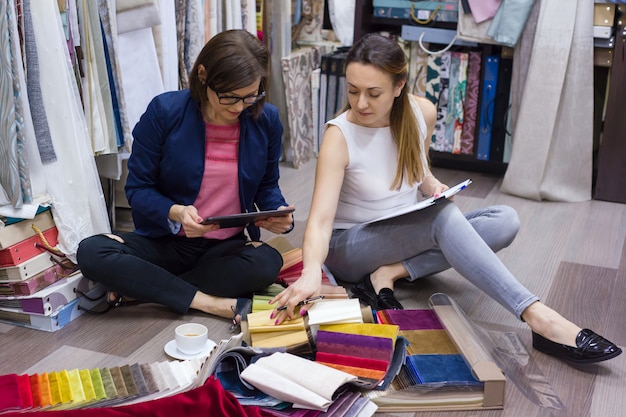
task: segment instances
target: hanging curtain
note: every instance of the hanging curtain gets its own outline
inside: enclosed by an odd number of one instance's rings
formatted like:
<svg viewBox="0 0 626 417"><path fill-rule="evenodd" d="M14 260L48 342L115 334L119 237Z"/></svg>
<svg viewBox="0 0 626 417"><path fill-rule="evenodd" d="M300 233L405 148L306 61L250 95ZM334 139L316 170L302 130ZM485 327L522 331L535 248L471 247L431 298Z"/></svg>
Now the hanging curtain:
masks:
<svg viewBox="0 0 626 417"><path fill-rule="evenodd" d="M593 2L581 0L556 0L541 2L525 83L520 103L512 138L513 144L511 158L501 188L503 192L535 200L545 200L575 202L589 200L591 196L592 176L593 118Z"/></svg>
<svg viewBox="0 0 626 417"><path fill-rule="evenodd" d="M24 144L25 136L24 115L27 110L24 98L26 91L19 83L18 73L22 70L18 47L19 41L16 23L15 6L4 1L0 6L0 189L0 203L10 204L15 208L21 208L25 202L28 203L32 201L32 194Z"/></svg>
<svg viewBox="0 0 626 417"><path fill-rule="evenodd" d="M40 68L45 68L40 74L43 104L47 113L51 138L57 154L57 160L44 166L35 158L30 158L29 162L34 166L38 161L37 169L45 174L45 188L50 197L54 219L59 232L59 248L74 261L79 241L91 235L110 231L106 207L100 181L93 156L89 135L74 72L71 66L65 35L59 13L57 0L31 0L31 11Z"/></svg>

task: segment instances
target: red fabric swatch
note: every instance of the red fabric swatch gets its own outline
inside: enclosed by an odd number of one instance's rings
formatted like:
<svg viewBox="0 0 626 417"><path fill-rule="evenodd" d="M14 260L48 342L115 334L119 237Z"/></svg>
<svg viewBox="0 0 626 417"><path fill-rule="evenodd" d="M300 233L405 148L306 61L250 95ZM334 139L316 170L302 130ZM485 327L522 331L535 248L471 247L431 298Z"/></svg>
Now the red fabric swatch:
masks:
<svg viewBox="0 0 626 417"><path fill-rule="evenodd" d="M0 412L14 410L18 410L22 408L22 402L18 378L18 375L14 374L0 376Z"/></svg>

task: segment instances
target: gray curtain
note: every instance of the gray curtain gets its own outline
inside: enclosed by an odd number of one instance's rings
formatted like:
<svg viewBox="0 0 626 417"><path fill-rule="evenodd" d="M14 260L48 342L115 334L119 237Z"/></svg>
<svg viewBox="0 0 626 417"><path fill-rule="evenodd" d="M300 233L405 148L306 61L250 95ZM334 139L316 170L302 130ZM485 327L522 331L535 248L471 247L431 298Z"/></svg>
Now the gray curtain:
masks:
<svg viewBox="0 0 626 417"><path fill-rule="evenodd" d="M521 40L516 48L512 92L512 108L514 120L511 159L501 187L503 192L535 200L569 201L568 202L591 200L593 131L593 2L585 0L546 0L536 2Z"/></svg>

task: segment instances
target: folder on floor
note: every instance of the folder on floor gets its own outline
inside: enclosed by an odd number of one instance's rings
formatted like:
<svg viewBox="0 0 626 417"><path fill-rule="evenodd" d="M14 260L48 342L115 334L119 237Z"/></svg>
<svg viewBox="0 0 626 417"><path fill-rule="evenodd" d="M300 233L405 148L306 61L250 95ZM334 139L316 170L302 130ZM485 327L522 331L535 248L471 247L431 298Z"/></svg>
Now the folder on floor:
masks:
<svg viewBox="0 0 626 417"><path fill-rule="evenodd" d="M0 282L14 282L23 281L55 265L52 254L45 252L15 266L5 267L0 268Z"/></svg>
<svg viewBox="0 0 626 417"><path fill-rule="evenodd" d="M35 235L22 241L0 250L0 267L15 266L47 251L43 245L45 240L52 248L58 244L58 231L56 227L52 227L42 232L43 239L40 235Z"/></svg>
<svg viewBox="0 0 626 417"><path fill-rule="evenodd" d="M0 249L6 248L17 243L36 235L35 229L31 226L35 225L40 230L46 230L56 225L55 224L50 210L46 210L39 213L32 219L24 219L20 221L6 225L6 226L0 229Z"/></svg>

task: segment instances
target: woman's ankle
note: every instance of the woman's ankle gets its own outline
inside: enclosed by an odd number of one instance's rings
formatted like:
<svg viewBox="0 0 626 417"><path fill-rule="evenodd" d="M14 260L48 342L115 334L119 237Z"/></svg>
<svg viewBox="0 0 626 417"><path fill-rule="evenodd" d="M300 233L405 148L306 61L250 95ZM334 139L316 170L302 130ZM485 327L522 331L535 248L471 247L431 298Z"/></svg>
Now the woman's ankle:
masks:
<svg viewBox="0 0 626 417"><path fill-rule="evenodd" d="M533 331L551 341L562 344L575 347L576 345L576 338L581 329L579 326L566 319L557 312L543 304L539 302L535 302L522 313L522 317Z"/></svg>

